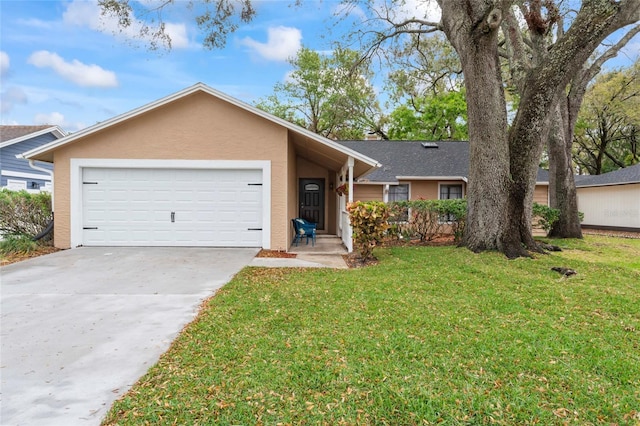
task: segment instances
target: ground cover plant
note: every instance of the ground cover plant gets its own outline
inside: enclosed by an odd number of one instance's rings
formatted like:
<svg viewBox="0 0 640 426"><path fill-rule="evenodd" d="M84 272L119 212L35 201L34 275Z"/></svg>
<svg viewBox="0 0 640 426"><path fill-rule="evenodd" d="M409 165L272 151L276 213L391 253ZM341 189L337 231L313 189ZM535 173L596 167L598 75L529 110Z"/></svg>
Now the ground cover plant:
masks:
<svg viewBox="0 0 640 426"><path fill-rule="evenodd" d="M51 209L51 195L46 192L32 194L26 191L13 191L3 188L0 192L0 265L4 265L28 258L56 251L52 246L52 232L35 242L33 238L46 229L53 216Z"/></svg>
<svg viewBox="0 0 640 426"><path fill-rule="evenodd" d="M159 424L324 424L329 425L412 424L617 424L638 425L640 413L640 240L588 236L583 240L549 240L565 250L531 259L507 260L501 253L475 253L453 246L376 248L379 265L351 270L246 268L204 305L199 317L183 331L166 354L122 399L115 403L103 423L108 425ZM567 279L549 268L556 266L570 267L579 273Z"/></svg>

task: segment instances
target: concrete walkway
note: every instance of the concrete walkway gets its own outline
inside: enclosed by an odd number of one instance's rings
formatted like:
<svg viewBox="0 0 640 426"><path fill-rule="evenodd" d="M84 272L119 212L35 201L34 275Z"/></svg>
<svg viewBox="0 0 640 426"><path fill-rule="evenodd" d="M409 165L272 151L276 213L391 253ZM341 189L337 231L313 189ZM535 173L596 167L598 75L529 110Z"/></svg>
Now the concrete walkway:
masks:
<svg viewBox="0 0 640 426"><path fill-rule="evenodd" d="M1 351L0 355L1 393L0 425L99 425L113 401L126 392L158 359L185 325L194 318L202 301L213 294L254 258L258 249L166 248L78 248L35 258L1 268Z"/></svg>
<svg viewBox="0 0 640 426"><path fill-rule="evenodd" d="M298 246L291 246L288 251L296 254L296 258L265 258L257 257L252 260L251 266L266 267L299 267L348 269L348 267L343 258L347 251L341 241L337 236L327 235L318 235L314 246L310 240L307 245L305 240L301 241Z"/></svg>

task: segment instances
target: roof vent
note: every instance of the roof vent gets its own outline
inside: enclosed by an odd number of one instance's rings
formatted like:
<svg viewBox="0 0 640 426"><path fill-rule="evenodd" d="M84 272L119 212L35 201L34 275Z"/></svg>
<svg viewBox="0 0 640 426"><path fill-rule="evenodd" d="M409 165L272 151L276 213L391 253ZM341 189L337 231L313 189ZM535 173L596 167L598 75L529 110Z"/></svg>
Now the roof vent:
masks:
<svg viewBox="0 0 640 426"><path fill-rule="evenodd" d="M425 148L438 148L438 144L435 142L422 142L421 145Z"/></svg>

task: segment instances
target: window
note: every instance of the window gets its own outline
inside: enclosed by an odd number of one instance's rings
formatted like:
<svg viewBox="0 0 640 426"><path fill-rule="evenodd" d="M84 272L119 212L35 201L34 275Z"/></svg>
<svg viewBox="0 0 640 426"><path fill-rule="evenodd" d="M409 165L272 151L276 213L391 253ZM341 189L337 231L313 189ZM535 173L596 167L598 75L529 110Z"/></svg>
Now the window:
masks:
<svg viewBox="0 0 640 426"><path fill-rule="evenodd" d="M310 183L311 184L306 184L304 188L306 192L307 191L318 191L320 190L320 186L318 184Z"/></svg>
<svg viewBox="0 0 640 426"><path fill-rule="evenodd" d="M7 188L10 190L15 191L26 190L27 188L27 182L22 180L8 179L7 182Z"/></svg>
<svg viewBox="0 0 640 426"><path fill-rule="evenodd" d="M409 201L409 184L401 184L397 185L389 186L389 190L388 199L389 203L397 201ZM408 209L404 209L398 216L394 218L394 221L400 222L404 222L408 221Z"/></svg>
<svg viewBox="0 0 640 426"><path fill-rule="evenodd" d="M459 199L463 198L462 185L460 184L440 184L439 199L443 200L446 199ZM456 218L451 215L444 215L440 217L440 222L453 222Z"/></svg>
<svg viewBox="0 0 640 426"><path fill-rule="evenodd" d="M439 199L462 199L462 184L455 184L453 185L440 185L440 194Z"/></svg>
<svg viewBox="0 0 640 426"><path fill-rule="evenodd" d="M408 201L409 185L407 184L402 184L389 187L389 202L400 201Z"/></svg>

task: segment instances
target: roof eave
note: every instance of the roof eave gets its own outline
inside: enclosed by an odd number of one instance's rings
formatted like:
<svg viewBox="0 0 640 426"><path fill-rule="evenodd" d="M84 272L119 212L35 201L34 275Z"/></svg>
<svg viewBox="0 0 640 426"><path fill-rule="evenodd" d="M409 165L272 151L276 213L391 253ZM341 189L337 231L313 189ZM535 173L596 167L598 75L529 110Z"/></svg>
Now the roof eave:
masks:
<svg viewBox="0 0 640 426"><path fill-rule="evenodd" d="M581 185L577 184L575 188L584 188L597 187L612 186L625 185L636 184L640 184L640 180L636 181L614 182L609 183L589 184L585 185Z"/></svg>
<svg viewBox="0 0 640 426"><path fill-rule="evenodd" d="M377 161L356 151L332 142L325 138L308 130L266 112L212 88L201 82L175 93L140 107L84 129L63 138L24 153L22 158L30 159L89 135L174 101L200 91L204 92L263 118L280 125L292 131L305 136L321 144L328 146L367 164L373 169L381 166Z"/></svg>
<svg viewBox="0 0 640 426"><path fill-rule="evenodd" d="M4 148L11 145L30 139L49 133L53 133L56 137L56 141L68 135L63 129L56 125L31 133L0 143L0 148Z"/></svg>
<svg viewBox="0 0 640 426"><path fill-rule="evenodd" d="M433 181L454 180L461 180L468 183L468 178L464 176L395 176L399 180L408 180L429 181Z"/></svg>

